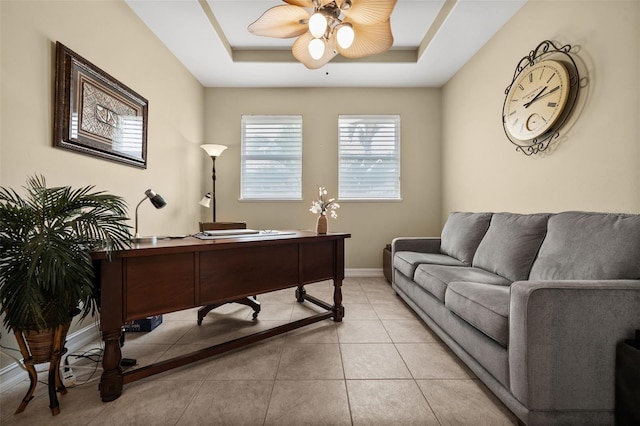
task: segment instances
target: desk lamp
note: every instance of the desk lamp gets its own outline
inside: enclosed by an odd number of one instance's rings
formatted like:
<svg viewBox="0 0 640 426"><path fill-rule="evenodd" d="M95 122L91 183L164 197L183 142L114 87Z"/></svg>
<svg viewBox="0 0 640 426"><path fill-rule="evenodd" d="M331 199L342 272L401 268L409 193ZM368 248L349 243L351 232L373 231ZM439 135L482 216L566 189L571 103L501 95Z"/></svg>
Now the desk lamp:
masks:
<svg viewBox="0 0 640 426"><path fill-rule="evenodd" d="M145 190L145 196L137 205L135 211L135 234L133 242L137 243L144 242L154 241L156 237L140 237L138 230L138 208L145 200L149 199L153 206L157 209L163 208L167 204L164 198L151 189Z"/></svg>
<svg viewBox="0 0 640 426"><path fill-rule="evenodd" d="M211 200L213 204L213 222L216 223L216 203L215 190L216 176L215 163L216 157L220 156L223 151L227 149L227 146L214 144L204 144L200 146L211 157L213 164L212 172L213 190L210 194L208 192L202 200L198 203L204 206L208 207Z"/></svg>

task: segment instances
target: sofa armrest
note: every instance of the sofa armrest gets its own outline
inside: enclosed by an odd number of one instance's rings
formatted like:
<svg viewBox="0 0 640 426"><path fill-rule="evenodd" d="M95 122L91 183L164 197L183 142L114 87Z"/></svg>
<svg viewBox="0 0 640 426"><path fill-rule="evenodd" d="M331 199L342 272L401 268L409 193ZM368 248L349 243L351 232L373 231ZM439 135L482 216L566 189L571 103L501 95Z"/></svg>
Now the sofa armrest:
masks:
<svg viewBox="0 0 640 426"><path fill-rule="evenodd" d="M515 281L511 286L509 326L509 366L511 391L518 400L532 410L613 410L615 405L615 366L616 344L622 340L632 338L634 330L640 326L640 280L580 281Z"/></svg>
<svg viewBox="0 0 640 426"><path fill-rule="evenodd" d="M394 239L392 242L392 256L399 251L407 251L427 253L440 253L440 249L441 237L400 237Z"/></svg>

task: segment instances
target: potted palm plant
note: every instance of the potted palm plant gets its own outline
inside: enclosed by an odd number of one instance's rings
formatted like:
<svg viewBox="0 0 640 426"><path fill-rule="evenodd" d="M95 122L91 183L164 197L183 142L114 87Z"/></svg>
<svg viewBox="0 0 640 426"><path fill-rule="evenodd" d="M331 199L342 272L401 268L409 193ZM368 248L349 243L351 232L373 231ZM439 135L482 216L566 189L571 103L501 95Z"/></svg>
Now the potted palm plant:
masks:
<svg viewBox="0 0 640 426"><path fill-rule="evenodd" d="M55 390L65 393L59 374L59 365L72 316L79 314L83 318L97 311L99 294L94 284L94 274L90 251L100 249L109 252L129 247L130 233L127 223L126 204L122 198L102 192L94 192L92 186L75 189L68 187L47 187L44 176L28 178L24 197L12 189L0 187L0 309L4 316L4 326L15 334L31 380L31 386L16 413L21 412L32 397L37 379L33 364L50 362L49 379L50 406L54 415L59 412Z"/></svg>

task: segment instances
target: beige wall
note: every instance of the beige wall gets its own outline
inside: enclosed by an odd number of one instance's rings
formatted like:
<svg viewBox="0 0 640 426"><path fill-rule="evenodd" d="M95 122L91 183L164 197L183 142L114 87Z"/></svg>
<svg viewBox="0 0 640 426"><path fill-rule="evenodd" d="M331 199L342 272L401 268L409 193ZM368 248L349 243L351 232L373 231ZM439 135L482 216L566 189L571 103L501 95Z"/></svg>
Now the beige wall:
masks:
<svg viewBox="0 0 640 426"><path fill-rule="evenodd" d="M131 208L130 215L147 188L152 188L165 197L169 204L163 210L155 210L149 202L140 207L140 230L143 235L194 232L201 213L197 203L202 192L203 154L198 146L203 140L204 90L194 78L142 23L123 1L0 1L1 33L1 79L0 185L20 189L28 176L43 174L50 185L71 185L75 187L89 185L124 197ZM52 147L55 41L61 42L149 100L148 168L144 170ZM3 345L7 342L7 331L2 329ZM0 368L8 363L3 358Z"/></svg>
<svg viewBox="0 0 640 426"><path fill-rule="evenodd" d="M443 218L453 210L534 212L544 211L583 210L625 212L640 212L640 82L640 1L542 1L530 0L443 89ZM515 151L503 132L501 116L505 88L510 84L515 66L521 58L545 39L571 44L577 48L587 70L588 85L583 91L583 104L570 129L562 132L564 137L552 153L531 158Z"/></svg>
<svg viewBox="0 0 640 426"><path fill-rule="evenodd" d="M309 211L312 200L317 198L317 186L325 186L331 195L337 196L337 122L339 114L401 114L402 202L341 202L337 220L329 219L329 231L352 233L352 238L346 242L346 268L382 268L382 248L396 236L417 235L434 235L440 233L440 90L423 88L411 89L232 89L208 88L205 97L205 134L208 142L226 145L230 147L216 160L217 182L218 220L244 220L251 228L284 229L314 229L316 217ZM238 201L240 192L240 170L241 118L242 114L303 114L303 202L258 202ZM203 182L210 186L212 181L208 175Z"/></svg>

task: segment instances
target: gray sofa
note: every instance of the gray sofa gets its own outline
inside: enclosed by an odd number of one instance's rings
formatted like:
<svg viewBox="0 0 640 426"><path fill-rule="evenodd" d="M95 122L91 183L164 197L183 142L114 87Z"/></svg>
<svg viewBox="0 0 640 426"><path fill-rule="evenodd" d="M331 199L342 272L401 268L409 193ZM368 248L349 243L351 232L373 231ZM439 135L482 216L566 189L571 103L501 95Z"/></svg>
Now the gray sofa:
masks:
<svg viewBox="0 0 640 426"><path fill-rule="evenodd" d="M618 342L632 337L636 328L640 328L640 215L570 212L553 214L474 213L457 212L450 214L439 238L397 238L392 242L393 288L404 300L497 397L526 425L599 425L614 424L614 405L615 348Z"/></svg>

